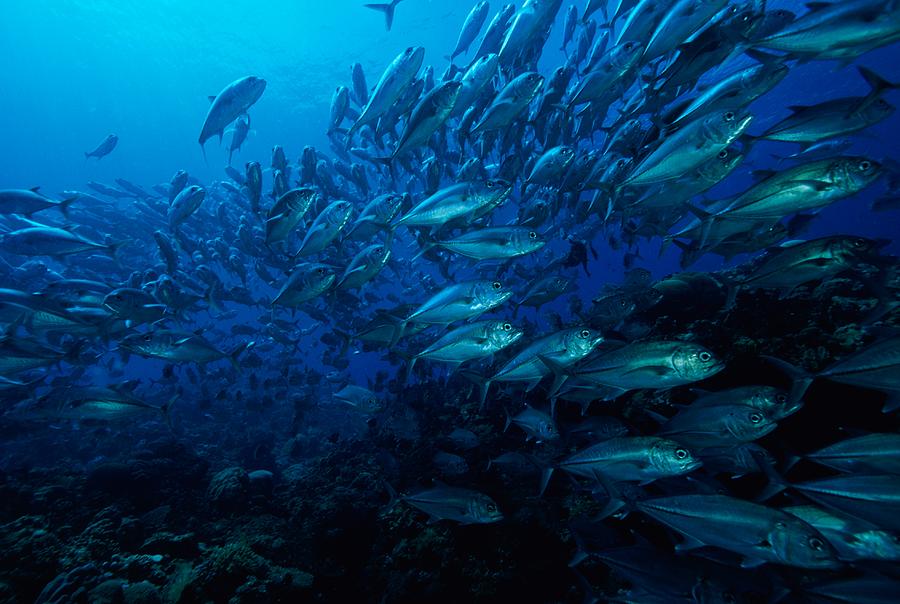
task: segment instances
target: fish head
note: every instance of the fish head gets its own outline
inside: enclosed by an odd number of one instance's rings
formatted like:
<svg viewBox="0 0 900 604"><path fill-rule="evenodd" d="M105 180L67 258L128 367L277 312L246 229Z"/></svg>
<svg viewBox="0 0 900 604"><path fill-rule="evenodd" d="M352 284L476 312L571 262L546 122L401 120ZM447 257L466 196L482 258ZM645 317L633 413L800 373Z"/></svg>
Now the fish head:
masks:
<svg viewBox="0 0 900 604"><path fill-rule="evenodd" d="M566 336L566 350L569 357L577 359L585 356L604 340L599 330L584 326L577 328L571 329Z"/></svg>
<svg viewBox="0 0 900 604"><path fill-rule="evenodd" d="M746 129L752 121L753 117L746 109L740 108L727 109L714 113L706 118L706 136L709 141L724 145L728 145L739 137Z"/></svg>
<svg viewBox="0 0 900 604"><path fill-rule="evenodd" d="M874 240L863 237L851 236L840 236L834 238L829 245L829 250L832 257L835 261L847 264L853 264L856 262L867 259L873 259L878 257L878 250L889 242L886 240Z"/></svg>
<svg viewBox="0 0 900 604"><path fill-rule="evenodd" d="M140 354L160 356L173 347L173 340L166 332L151 332L131 334L119 341L119 348Z"/></svg>
<svg viewBox="0 0 900 604"><path fill-rule="evenodd" d="M686 343L677 347L672 356L672 364L676 371L681 377L693 381L699 381L710 377L724 368L724 362L717 358L711 351L700 345Z"/></svg>
<svg viewBox="0 0 900 604"><path fill-rule="evenodd" d="M523 74L510 84L515 87L515 97L521 99L530 99L534 97L543 85L544 81L544 77L536 72L528 72Z"/></svg>
<svg viewBox="0 0 900 604"><path fill-rule="evenodd" d="M492 321L488 327L488 337L494 348L501 349L506 347L518 341L524 334L524 330L514 326L511 323L503 321Z"/></svg>
<svg viewBox="0 0 900 604"><path fill-rule="evenodd" d="M609 52L611 65L618 71L625 71L631 68L645 52L645 46L635 41L630 40L621 43Z"/></svg>
<svg viewBox="0 0 900 604"><path fill-rule="evenodd" d="M686 474L700 467L703 463L686 448L678 443L667 439L660 439L651 446L650 457L651 463L660 474L672 476Z"/></svg>
<svg viewBox="0 0 900 604"><path fill-rule="evenodd" d="M884 172L883 166L878 162L865 157L844 157L836 160L828 167L828 178L837 186L847 192L858 192L877 180Z"/></svg>
<svg viewBox="0 0 900 604"><path fill-rule="evenodd" d="M786 564L807 568L834 568L840 565L837 553L833 546L812 526L798 518L776 520L767 538L773 553Z"/></svg>
<svg viewBox="0 0 900 604"><path fill-rule="evenodd" d="M501 204L511 194L512 188L512 184L507 181L500 179L491 179L475 184L473 193L482 197L484 207L495 207Z"/></svg>
<svg viewBox="0 0 900 604"><path fill-rule="evenodd" d="M349 220L352 210L352 205L349 201L339 200L332 203L326 210L328 212L326 217L329 223L337 225L344 225Z"/></svg>
<svg viewBox="0 0 900 604"><path fill-rule="evenodd" d="M242 96L246 99L245 102L251 105L257 101L262 96L267 84L266 80L263 79L256 76L247 76L241 83L241 87L243 92Z"/></svg>
<svg viewBox="0 0 900 604"><path fill-rule="evenodd" d="M389 259L391 254L391 250L389 246L385 244L374 244L366 249L365 253L369 264L374 265L384 265Z"/></svg>
<svg viewBox="0 0 900 604"><path fill-rule="evenodd" d="M475 286L474 297L478 304L485 308L492 308L501 304L508 300L512 295L512 291L505 288L500 281L478 281Z"/></svg>
<svg viewBox="0 0 900 604"><path fill-rule="evenodd" d="M452 80L442 84L435 92L435 99L436 105L446 111L451 109L455 105L463 86L461 81Z"/></svg>
<svg viewBox="0 0 900 604"><path fill-rule="evenodd" d="M768 386L759 386L752 394L750 398L751 406L762 409L769 410L773 420L777 421L791 415L800 409L803 405L802 399L794 400L786 391L776 388Z"/></svg>
<svg viewBox="0 0 900 604"><path fill-rule="evenodd" d="M717 183L734 170L743 159L743 155L736 147L726 147L718 152L715 158L700 167L698 171L703 177L709 181L713 181Z"/></svg>
<svg viewBox="0 0 900 604"><path fill-rule="evenodd" d="M489 497L483 494L473 494L469 500L467 508L468 516L475 522L484 524L497 522L503 519L503 515L500 511L496 503Z"/></svg>
<svg viewBox="0 0 900 604"><path fill-rule="evenodd" d="M335 270L329 266L324 264L315 264L308 267L304 274L304 280L308 288L317 291L324 291L331 287L337 276Z"/></svg>
<svg viewBox="0 0 900 604"><path fill-rule="evenodd" d="M749 441L758 439L772 431L776 426L770 414L761 409L744 405L725 406L722 411L728 414L725 422L731 435L743 441Z"/></svg>

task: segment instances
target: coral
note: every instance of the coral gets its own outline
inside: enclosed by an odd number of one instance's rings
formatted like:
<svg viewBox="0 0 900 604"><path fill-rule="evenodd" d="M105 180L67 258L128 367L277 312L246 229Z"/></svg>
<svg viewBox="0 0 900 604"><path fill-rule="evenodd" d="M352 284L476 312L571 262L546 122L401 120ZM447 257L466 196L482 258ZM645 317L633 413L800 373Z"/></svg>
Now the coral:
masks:
<svg viewBox="0 0 900 604"><path fill-rule="evenodd" d="M249 482L248 474L240 467L231 467L220 471L214 475L210 481L207 491L207 497L210 503L218 509L225 511L237 511L245 507L247 503Z"/></svg>

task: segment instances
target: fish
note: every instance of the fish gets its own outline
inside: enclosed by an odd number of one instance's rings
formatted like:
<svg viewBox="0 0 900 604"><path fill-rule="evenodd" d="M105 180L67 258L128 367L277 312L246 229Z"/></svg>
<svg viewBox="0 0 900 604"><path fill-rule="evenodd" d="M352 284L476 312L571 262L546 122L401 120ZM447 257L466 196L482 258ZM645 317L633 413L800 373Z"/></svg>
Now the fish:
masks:
<svg viewBox="0 0 900 604"><path fill-rule="evenodd" d="M67 216L69 206L78 199L77 194L57 202L40 194L39 187L30 189L10 189L0 190L0 211L3 215L18 214L28 217L37 212L53 208L58 209Z"/></svg>
<svg viewBox="0 0 900 604"><path fill-rule="evenodd" d="M229 84L216 97L209 97L211 103L198 139L202 150L206 141L214 136L218 135L221 142L225 129L240 116L246 113L261 97L265 90L267 82L263 79L256 76L245 76Z"/></svg>
<svg viewBox="0 0 900 604"><path fill-rule="evenodd" d="M521 227L489 227L470 231L452 239L427 241L419 254L436 247L442 248L477 261L487 260L508 259L530 254L542 248L546 243L535 231Z"/></svg>
<svg viewBox="0 0 900 604"><path fill-rule="evenodd" d="M408 371L411 374L416 361L423 358L451 364L451 371L468 361L490 356L515 343L524 335L524 331L505 321L489 320L469 323L449 331L421 351L410 357Z"/></svg>
<svg viewBox="0 0 900 604"><path fill-rule="evenodd" d="M399 54L385 70L374 89L359 117L347 132L348 149L354 133L363 126L377 120L385 114L411 83L420 69L424 58L424 47L409 47Z"/></svg>
<svg viewBox="0 0 900 604"><path fill-rule="evenodd" d="M783 511L724 495L689 494L649 499L635 504L640 511L681 534L685 539L677 548L680 552L704 546L715 546L743 556L742 566L750 567L767 562L810 569L826 569L840 566L837 553L821 533L804 521Z"/></svg>
<svg viewBox="0 0 900 604"><path fill-rule="evenodd" d="M385 25L386 31L390 31L393 23L396 6L403 0L391 0L391 3L372 3L364 4L365 7L383 13L385 17Z"/></svg>
<svg viewBox="0 0 900 604"><path fill-rule="evenodd" d="M610 388L620 392L644 388L665 388L692 383L708 378L724 369L725 364L706 348L695 343L672 341L649 341L632 343L609 351L600 350L597 355L583 361L572 367L562 366L550 357L540 358L556 375L573 377Z"/></svg>
<svg viewBox="0 0 900 604"><path fill-rule="evenodd" d="M487 495L470 489L451 487L436 481L438 486L409 495L399 497L400 500L428 514L430 523L448 520L464 525L473 524L489 524L501 521L503 516L496 503ZM390 488L392 502L397 499L396 493Z"/></svg>
<svg viewBox="0 0 900 604"><path fill-rule="evenodd" d="M120 340L118 344L119 348L147 357L158 358L176 362L191 362L202 365L223 359L228 360L235 369L240 369L238 361L240 355L254 344L250 341L238 345L228 353L219 350L201 334L177 330L163 329L157 329L149 332L131 334Z"/></svg>
<svg viewBox="0 0 900 604"><path fill-rule="evenodd" d="M489 9L489 2L483 1L475 5L468 14L461 30L455 47L453 51L447 58L452 63L457 56L464 53L467 53L469 48L480 32L487 18Z"/></svg>
<svg viewBox="0 0 900 604"><path fill-rule="evenodd" d="M113 134L109 134L105 139L92 150L88 152L83 152L86 160L92 157L98 158L98 161L113 151L117 145L119 139L117 135Z"/></svg>

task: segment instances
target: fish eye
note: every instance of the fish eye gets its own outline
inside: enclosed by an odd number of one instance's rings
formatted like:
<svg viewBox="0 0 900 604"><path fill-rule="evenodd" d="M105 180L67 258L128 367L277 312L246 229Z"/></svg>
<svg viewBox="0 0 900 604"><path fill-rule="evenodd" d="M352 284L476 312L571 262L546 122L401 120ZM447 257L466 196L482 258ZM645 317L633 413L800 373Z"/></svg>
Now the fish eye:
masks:
<svg viewBox="0 0 900 604"><path fill-rule="evenodd" d="M502 287L501 283L496 281L492 283L492 285L493 289L498 290L500 290Z"/></svg>
<svg viewBox="0 0 900 604"><path fill-rule="evenodd" d="M493 188L495 185L494 181L489 180L486 184L487 188Z"/></svg>
<svg viewBox="0 0 900 604"><path fill-rule="evenodd" d="M529 232L529 238L531 239L535 239L537 238L537 234L533 231Z"/></svg>
<svg viewBox="0 0 900 604"><path fill-rule="evenodd" d="M627 42L624 46L625 49L627 50L631 50L633 47L633 43L631 42Z"/></svg>
<svg viewBox="0 0 900 604"><path fill-rule="evenodd" d="M869 170L872 166L871 162L867 160L864 160L860 162L858 166L860 170L861 171L865 172Z"/></svg>
<svg viewBox="0 0 900 604"><path fill-rule="evenodd" d="M749 417L751 423L756 424L762 422L763 418L761 414L757 413L751 413Z"/></svg>
<svg viewBox="0 0 900 604"><path fill-rule="evenodd" d="M493 513L497 511L497 509L495 505L493 504L488 504L487 507L488 512L489 512Z"/></svg>
<svg viewBox="0 0 900 604"><path fill-rule="evenodd" d="M502 329L505 331L509 331L513 328L512 327L510 323L505 323L502 325Z"/></svg>
<svg viewBox="0 0 900 604"><path fill-rule="evenodd" d="M718 154L718 158L723 159L727 158L728 157L728 153L727 149L722 149Z"/></svg>
<svg viewBox="0 0 900 604"><path fill-rule="evenodd" d="M120 301L123 300L123 296L121 294L117 294L115 297L115 299Z"/></svg>
<svg viewBox="0 0 900 604"><path fill-rule="evenodd" d="M558 67L555 73L559 76L562 76L564 72L564 69L560 67L559 69Z"/></svg>
<svg viewBox="0 0 900 604"><path fill-rule="evenodd" d="M148 342L151 340L151 336L149 334L145 334L142 338L143 340Z"/></svg>
<svg viewBox="0 0 900 604"><path fill-rule="evenodd" d="M863 248L867 247L867 243L865 239L858 238L853 241L852 245L857 248Z"/></svg>
<svg viewBox="0 0 900 604"><path fill-rule="evenodd" d="M589 337L590 335L590 331L586 329L585 329L580 332L580 336L585 339Z"/></svg>
<svg viewBox="0 0 900 604"><path fill-rule="evenodd" d="M784 393L780 393L775 396L775 398L776 402L780 404L787 402L787 395Z"/></svg>
<svg viewBox="0 0 900 604"><path fill-rule="evenodd" d="M688 451L687 450L682 448L679 448L675 450L675 456L678 460L682 460L686 459L689 455Z"/></svg>
<svg viewBox="0 0 900 604"><path fill-rule="evenodd" d="M711 360L712 359L712 355L708 352L703 351L699 355L699 359L703 362L707 362Z"/></svg>
<svg viewBox="0 0 900 604"><path fill-rule="evenodd" d="M626 161L623 157L616 162L616 163L619 168L621 168L625 166L627 162Z"/></svg>
<svg viewBox="0 0 900 604"><path fill-rule="evenodd" d="M811 537L808 541L810 548L816 551L824 551L825 546L823 541L817 537Z"/></svg>
<svg viewBox="0 0 900 604"><path fill-rule="evenodd" d="M729 111L724 114L724 117L725 121L732 121L735 119L735 115L733 111Z"/></svg>

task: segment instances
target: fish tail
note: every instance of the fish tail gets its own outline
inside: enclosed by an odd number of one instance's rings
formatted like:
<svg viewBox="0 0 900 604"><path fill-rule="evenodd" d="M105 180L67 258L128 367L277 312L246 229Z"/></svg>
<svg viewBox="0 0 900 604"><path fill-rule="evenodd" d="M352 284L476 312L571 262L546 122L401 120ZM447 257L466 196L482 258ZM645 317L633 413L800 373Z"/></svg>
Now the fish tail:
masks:
<svg viewBox="0 0 900 604"><path fill-rule="evenodd" d="M255 345L255 341L249 341L238 345L238 346L228 354L229 361L236 370L240 370L239 359L241 354Z"/></svg>
<svg viewBox="0 0 900 604"><path fill-rule="evenodd" d="M66 218L70 218L68 213L70 205L78 199L78 195L70 197L60 201L58 205L60 210Z"/></svg>
<svg viewBox="0 0 900 604"><path fill-rule="evenodd" d="M400 498L395 490L387 480L383 481L383 485L388 494L389 498L389 502L381 509L381 514L386 514L393 510L393 509L397 504L400 500Z"/></svg>
<svg viewBox="0 0 900 604"><path fill-rule="evenodd" d="M786 361L772 356L762 355L762 358L768 361L787 375L793 382L788 404L799 402L805 394L809 387L815 379L816 375L806 371Z"/></svg>
<svg viewBox="0 0 900 604"><path fill-rule="evenodd" d="M182 390L180 387L177 393L170 398L167 402L159 408L170 431L174 433L173 425L171 419L171 410L175 402L181 398Z"/></svg>

